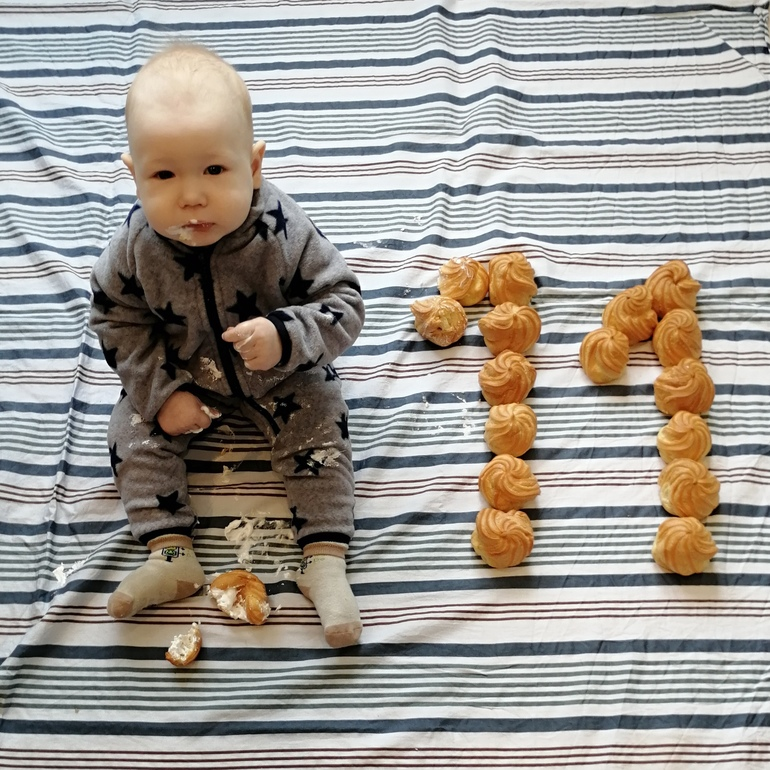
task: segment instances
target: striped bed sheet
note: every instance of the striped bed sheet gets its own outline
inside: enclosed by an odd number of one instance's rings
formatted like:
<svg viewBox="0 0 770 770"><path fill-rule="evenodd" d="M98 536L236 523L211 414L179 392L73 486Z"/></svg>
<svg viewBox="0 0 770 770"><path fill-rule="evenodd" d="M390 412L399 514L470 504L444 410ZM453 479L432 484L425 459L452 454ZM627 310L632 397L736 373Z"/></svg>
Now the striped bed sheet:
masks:
<svg viewBox="0 0 770 770"><path fill-rule="evenodd" d="M40 0L0 5L0 767L7 768L500 768L767 768L770 760L770 69L766 2L641 2L530 0L235 0L226 4L209 0ZM298 201L343 253L362 281L368 317L361 337L337 363L349 405L357 484L356 530L348 571L365 623L360 645L340 651L326 647L315 612L294 585L300 556L288 525L282 481L271 472L266 441L236 418L197 440L188 458L192 498L199 517L195 546L208 577L246 565L267 584L273 612L265 626L246 626L223 615L204 594L144 611L128 621L114 622L105 611L107 596L146 553L131 537L112 480L105 428L120 387L87 323L91 265L134 201L132 181L118 159L126 144L121 112L128 85L142 61L166 41L181 38L207 43L235 65L250 86L257 134L268 142L264 173ZM706 417L714 442L707 463L721 484L720 505L705 522L719 549L704 573L685 578L662 571L649 552L661 520L656 435L667 419L655 406L652 383L661 370L649 341L635 346L621 379L596 387L580 369L577 350L611 298L671 259L683 259L701 285L696 309L716 398ZM482 562L469 543L482 500L477 477L492 455L483 438L488 409L477 376L491 356L477 325L490 300L468 308L467 331L458 343L441 349L416 334L410 304L437 293L438 268L452 257L489 258L512 249L523 252L535 269L542 333L528 356L538 375L527 401L539 418L536 443L524 457L540 483L541 494L526 507L535 531L534 551L520 566L495 570ZM170 640L199 621L204 648L193 666L177 670L163 658Z"/></svg>

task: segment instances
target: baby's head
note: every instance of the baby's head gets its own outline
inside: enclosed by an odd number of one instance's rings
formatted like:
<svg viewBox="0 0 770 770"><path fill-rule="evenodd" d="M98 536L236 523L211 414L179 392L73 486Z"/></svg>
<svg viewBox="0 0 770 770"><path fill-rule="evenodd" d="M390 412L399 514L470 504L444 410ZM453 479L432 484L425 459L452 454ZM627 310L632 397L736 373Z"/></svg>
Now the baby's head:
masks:
<svg viewBox="0 0 770 770"><path fill-rule="evenodd" d="M209 246L239 227L247 218L254 189L261 185L261 169L265 146L263 142L253 143L251 101L245 83L234 69L211 51L193 44L175 44L152 57L142 68L130 88L126 104L126 122L130 152L122 156L135 181L138 195L150 225L164 236L195 246Z"/></svg>

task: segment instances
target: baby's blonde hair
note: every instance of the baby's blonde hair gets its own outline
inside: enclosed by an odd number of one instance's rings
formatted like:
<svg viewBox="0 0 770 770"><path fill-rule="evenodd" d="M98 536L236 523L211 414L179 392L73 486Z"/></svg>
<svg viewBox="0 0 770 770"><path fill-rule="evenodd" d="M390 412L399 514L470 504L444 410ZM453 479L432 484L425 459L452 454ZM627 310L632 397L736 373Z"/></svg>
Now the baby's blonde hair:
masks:
<svg viewBox="0 0 770 770"><path fill-rule="evenodd" d="M132 112L137 109L137 94L141 93L142 83L156 75L176 83L181 82L194 89L197 96L206 96L206 90L213 82L217 90L216 95L221 96L222 86L231 89L238 108L242 111L245 128L251 141L253 134L252 105L247 86L234 67L213 51L200 44L187 41L178 41L170 44L150 57L140 69L129 89L125 107L125 120L128 128Z"/></svg>

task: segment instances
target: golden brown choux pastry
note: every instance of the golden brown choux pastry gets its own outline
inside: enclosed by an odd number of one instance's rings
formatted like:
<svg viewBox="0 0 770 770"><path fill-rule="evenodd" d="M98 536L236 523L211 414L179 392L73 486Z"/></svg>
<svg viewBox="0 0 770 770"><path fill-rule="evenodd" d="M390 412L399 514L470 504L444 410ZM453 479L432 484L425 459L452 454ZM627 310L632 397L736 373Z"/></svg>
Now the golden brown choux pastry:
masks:
<svg viewBox="0 0 770 770"><path fill-rule="evenodd" d="M675 365L685 358L699 359L702 351L702 334L696 314L691 310L683 308L674 308L666 313L658 324L653 334L652 343L653 349L657 355L662 366L666 367Z"/></svg>
<svg viewBox="0 0 770 770"><path fill-rule="evenodd" d="M652 295L652 306L660 319L671 310L677 308L683 308L691 310L695 308L698 293L701 287L698 281L692 278L689 268L683 260L672 260L657 268L648 278L645 283Z"/></svg>
<svg viewBox="0 0 770 770"><path fill-rule="evenodd" d="M479 477L479 489L492 508L508 511L521 508L524 504L535 498L540 492L539 485L528 464L519 458L508 455L497 455L484 467Z"/></svg>
<svg viewBox="0 0 770 770"><path fill-rule="evenodd" d="M702 520L708 517L719 504L720 483L712 473L700 462L687 458L679 458L668 463L660 474L658 480L661 503L664 509L671 514L682 517L692 517Z"/></svg>
<svg viewBox="0 0 770 770"><path fill-rule="evenodd" d="M471 306L477 304L483 300L487 293L489 282L489 277L486 270L481 263L470 257L458 257L449 260L439 268L438 283L438 290L441 295L454 299L464 306Z"/></svg>
<svg viewBox="0 0 770 770"><path fill-rule="evenodd" d="M521 354L506 350L497 355L493 360L485 362L479 373L478 378L482 393L486 401L491 405L522 402L533 387L536 377L536 371L533 365Z"/></svg>
<svg viewBox="0 0 770 770"><path fill-rule="evenodd" d="M596 384L607 384L619 378L623 372L629 360L630 354L630 347L628 337L622 332L614 328L602 327L586 334L581 343L579 354L579 358L581 366L586 375Z"/></svg>
<svg viewBox="0 0 770 770"><path fill-rule="evenodd" d="M674 414L668 422L659 431L657 435L657 448L662 459L667 463L679 458L688 458L693 460L700 461L710 452L712 444L711 434L707 423L700 415L681 410Z"/></svg>
<svg viewBox="0 0 770 770"><path fill-rule="evenodd" d="M220 610L234 619L243 620L254 625L261 625L268 619L270 608L264 583L255 575L245 570L233 570L222 574L213 580L210 586L210 593Z"/></svg>
<svg viewBox="0 0 770 770"><path fill-rule="evenodd" d="M415 320L415 329L425 339L440 346L445 347L459 340L462 336L467 325L467 317L464 309L458 301L439 295L415 300L410 308Z"/></svg>
<svg viewBox="0 0 770 770"><path fill-rule="evenodd" d="M165 655L166 660L178 667L183 667L188 665L196 659L200 651L202 644L202 638L199 623L193 622L189 629L185 632L174 637Z"/></svg>
<svg viewBox="0 0 770 770"><path fill-rule="evenodd" d="M609 301L603 310L602 319L603 326L616 329L624 333L632 345L651 338L658 321L658 317L652 307L652 298L648 288L641 284L626 289Z"/></svg>
<svg viewBox="0 0 770 770"><path fill-rule="evenodd" d="M494 255L489 262L489 295L491 304L495 306L506 302L510 302L520 305L529 305L531 298L537 294L537 288L534 278L534 270L525 256L519 251Z"/></svg>
<svg viewBox="0 0 770 770"><path fill-rule="evenodd" d="M706 527L697 519L690 517L684 518L667 518L660 525L652 549L652 556L656 563L665 570L685 576L703 572L711 559L716 553L718 549Z"/></svg>
<svg viewBox="0 0 770 770"><path fill-rule="evenodd" d="M507 454L518 457L527 452L531 447L535 438L537 427L537 419L535 413L529 406L519 403L508 403L491 406L485 427L484 438L491 451L496 454Z"/></svg>
<svg viewBox="0 0 770 770"><path fill-rule="evenodd" d="M477 514L475 528L471 536L472 547L485 563L494 568L503 569L518 565L531 553L534 542L534 535L530 520L526 512L515 510L505 512L491 508L484 508Z"/></svg>
<svg viewBox="0 0 770 770"><path fill-rule="evenodd" d="M708 413L715 396L715 386L706 368L699 360L686 358L673 366L664 368L663 372L656 378L653 384L655 402L658 409L667 416L682 410L698 414Z"/></svg>
<svg viewBox="0 0 770 770"><path fill-rule="evenodd" d="M541 329L541 320L537 311L531 305L517 305L513 303L507 302L498 305L491 311L479 319L478 324L486 345L494 356L506 349L522 354L531 347L538 339Z"/></svg>

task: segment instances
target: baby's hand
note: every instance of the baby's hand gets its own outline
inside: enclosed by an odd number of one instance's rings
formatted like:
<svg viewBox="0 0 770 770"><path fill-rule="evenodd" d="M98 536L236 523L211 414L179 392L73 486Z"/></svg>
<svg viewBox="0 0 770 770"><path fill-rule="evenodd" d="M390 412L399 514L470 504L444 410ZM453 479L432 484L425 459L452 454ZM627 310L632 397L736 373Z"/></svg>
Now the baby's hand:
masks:
<svg viewBox="0 0 770 770"><path fill-rule="evenodd" d="M220 415L214 410L208 409L196 396L186 391L176 390L163 404L156 417L158 424L167 435L176 436L187 433L198 433L211 425L211 415L216 418Z"/></svg>
<svg viewBox="0 0 770 770"><path fill-rule="evenodd" d="M223 340L233 343L235 349L244 361L246 368L253 370L264 371L275 367L281 359L283 351L281 342L276 327L268 320L264 318L255 318L240 323L234 327L229 327L222 335Z"/></svg>

